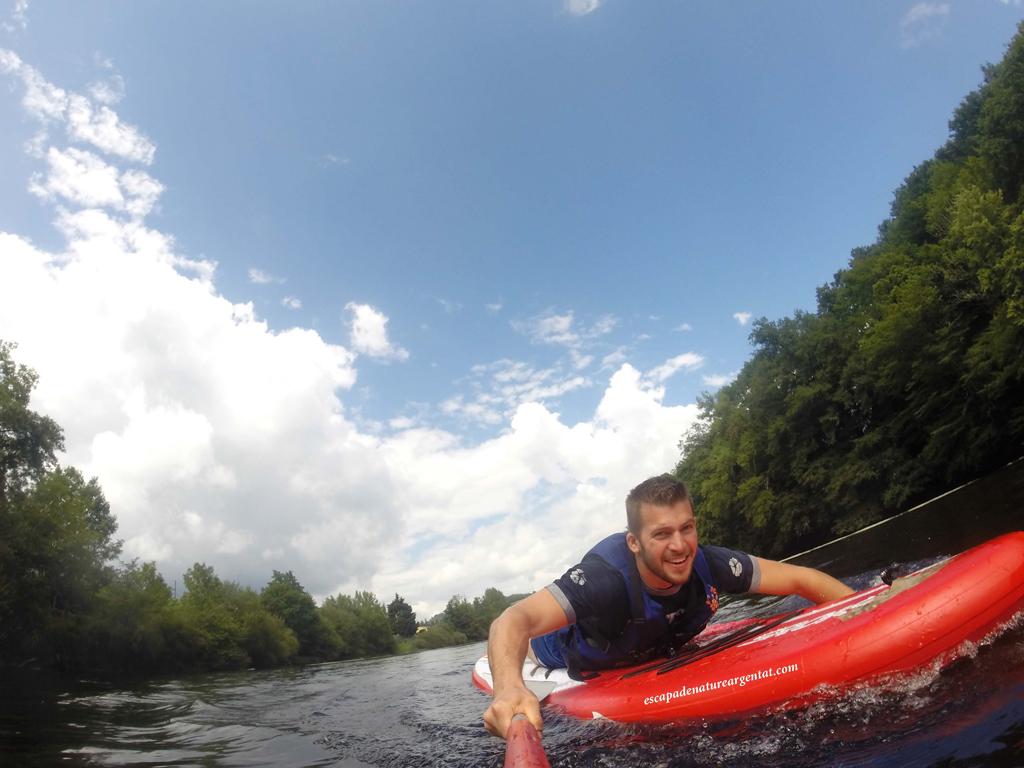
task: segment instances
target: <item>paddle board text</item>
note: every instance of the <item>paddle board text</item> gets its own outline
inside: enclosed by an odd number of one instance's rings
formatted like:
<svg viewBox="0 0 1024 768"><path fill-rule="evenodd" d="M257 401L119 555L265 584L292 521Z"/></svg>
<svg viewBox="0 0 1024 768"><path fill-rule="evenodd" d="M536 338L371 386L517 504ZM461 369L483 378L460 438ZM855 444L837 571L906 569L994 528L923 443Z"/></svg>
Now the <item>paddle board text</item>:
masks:
<svg viewBox="0 0 1024 768"><path fill-rule="evenodd" d="M644 704L649 705L659 703L667 703L684 697L735 686L743 687L749 682L757 681L798 671L799 664L791 664L780 667L732 677L724 680L703 683L697 686L685 686L679 689L644 698Z"/></svg>

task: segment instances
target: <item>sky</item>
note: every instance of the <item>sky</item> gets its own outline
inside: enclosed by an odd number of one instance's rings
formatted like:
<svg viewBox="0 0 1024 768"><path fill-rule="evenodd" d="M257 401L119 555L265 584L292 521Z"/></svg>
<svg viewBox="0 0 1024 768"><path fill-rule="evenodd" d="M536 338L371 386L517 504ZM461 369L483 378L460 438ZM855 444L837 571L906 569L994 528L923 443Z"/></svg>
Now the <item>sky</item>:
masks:
<svg viewBox="0 0 1024 768"><path fill-rule="evenodd" d="M511 594L539 588L572 565L593 542L624 525L623 498L637 482L675 467L681 439L698 417L697 399L731 381L752 353L752 324L815 309L815 290L847 265L851 249L873 243L899 183L946 140L953 109L980 83L982 64L999 61L1024 12L1021 2L994 0L813 2L561 0L142 3L0 0L0 338L17 343L15 358L40 374L32 405L65 428L63 461L99 479L118 521L125 557L154 561L171 584L195 561L213 565L220 576L260 589L275 570L291 570L316 598L368 588L386 602L398 592L425 618L457 594L472 598L491 585Z"/></svg>

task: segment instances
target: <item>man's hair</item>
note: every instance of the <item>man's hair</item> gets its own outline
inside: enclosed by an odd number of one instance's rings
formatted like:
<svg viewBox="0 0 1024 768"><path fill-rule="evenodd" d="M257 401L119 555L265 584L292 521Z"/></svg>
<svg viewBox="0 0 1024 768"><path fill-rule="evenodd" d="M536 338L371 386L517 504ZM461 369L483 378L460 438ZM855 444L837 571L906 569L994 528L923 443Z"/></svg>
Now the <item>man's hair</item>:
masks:
<svg viewBox="0 0 1024 768"><path fill-rule="evenodd" d="M645 480L630 491L625 501L628 530L638 537L642 527L640 509L642 503L660 506L671 506L681 501L689 500L689 493L686 485L671 474L663 474Z"/></svg>

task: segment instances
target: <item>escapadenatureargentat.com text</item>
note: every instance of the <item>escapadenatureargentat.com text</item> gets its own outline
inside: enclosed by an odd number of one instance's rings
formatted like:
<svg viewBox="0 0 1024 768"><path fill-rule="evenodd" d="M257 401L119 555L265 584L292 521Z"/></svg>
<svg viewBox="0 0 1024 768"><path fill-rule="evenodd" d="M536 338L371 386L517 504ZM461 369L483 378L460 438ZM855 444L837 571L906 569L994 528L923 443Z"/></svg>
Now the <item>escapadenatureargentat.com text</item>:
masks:
<svg viewBox="0 0 1024 768"><path fill-rule="evenodd" d="M732 677L724 680L704 683L697 686L685 686L679 689L647 697L643 700L645 705L670 702L676 699L717 690L728 687L737 686L743 687L749 682L796 672L799 668L799 664L791 664L785 666Z"/></svg>

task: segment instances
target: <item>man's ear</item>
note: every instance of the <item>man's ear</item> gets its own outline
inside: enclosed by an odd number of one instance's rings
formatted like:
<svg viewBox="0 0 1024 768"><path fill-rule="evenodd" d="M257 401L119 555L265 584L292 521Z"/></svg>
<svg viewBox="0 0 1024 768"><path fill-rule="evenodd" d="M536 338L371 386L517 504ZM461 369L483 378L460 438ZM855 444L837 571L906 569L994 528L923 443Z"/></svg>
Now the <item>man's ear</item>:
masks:
<svg viewBox="0 0 1024 768"><path fill-rule="evenodd" d="M640 544L636 536L631 531L627 531L626 538L626 542L629 549L635 554L639 554L641 550Z"/></svg>

